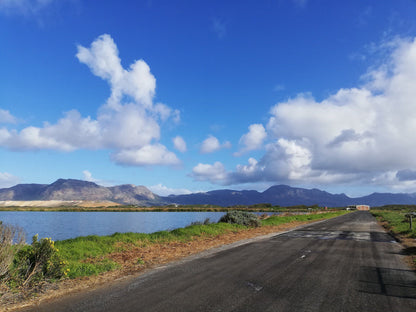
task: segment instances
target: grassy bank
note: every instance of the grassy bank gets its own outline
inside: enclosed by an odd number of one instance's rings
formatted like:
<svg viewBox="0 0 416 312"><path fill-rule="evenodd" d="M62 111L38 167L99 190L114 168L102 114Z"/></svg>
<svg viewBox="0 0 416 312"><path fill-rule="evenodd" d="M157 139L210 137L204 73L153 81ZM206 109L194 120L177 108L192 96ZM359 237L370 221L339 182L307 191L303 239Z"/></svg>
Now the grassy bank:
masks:
<svg viewBox="0 0 416 312"><path fill-rule="evenodd" d="M411 211L408 209L399 209L395 210L372 210L371 213L380 221L384 223L384 225L392 234L410 238L416 238L416 218L413 218L413 230L410 230L409 226L409 222L405 215Z"/></svg>
<svg viewBox="0 0 416 312"><path fill-rule="evenodd" d="M149 234L137 233L118 233L108 236L91 236L81 237L55 242L62 257L68 261L69 277L72 278L92 275L118 268L120 266L108 256L113 253L128 251L133 248L139 247L147 247L153 244L164 244L176 241L185 242L201 236L214 237L225 233L239 231L245 227L235 224L218 223L206 225L192 225L185 228L176 229L172 231L162 231ZM136 263L141 263L144 261L138 258Z"/></svg>
<svg viewBox="0 0 416 312"><path fill-rule="evenodd" d="M115 269L120 268L120 264L115 261L112 256L115 253L120 253L127 252L141 248L149 248L153 245L169 244L177 242L184 243L200 238L215 238L228 233L235 233L248 230L249 227L235 224L223 223L214 223L216 224L197 225L193 225L171 231L163 231L150 234L134 233L118 233L108 236L94 236L80 237L73 239L57 241L55 245L59 250L60 255L68 262L67 269L69 269L68 277L73 278L95 274ZM330 218L347 213L344 211L338 211L318 214L297 215L287 216L274 216L261 221L261 227L276 226L287 223L310 221ZM138 264L145 265L144 260L139 257L135 260Z"/></svg>
<svg viewBox="0 0 416 312"><path fill-rule="evenodd" d="M405 215L410 212L414 211L415 206L407 207L409 206L404 207L394 206L393 210L372 210L371 212L392 235L401 242L404 247L403 253L406 257L408 264L416 271L416 218L413 218L413 228L414 229L410 230L409 222Z"/></svg>

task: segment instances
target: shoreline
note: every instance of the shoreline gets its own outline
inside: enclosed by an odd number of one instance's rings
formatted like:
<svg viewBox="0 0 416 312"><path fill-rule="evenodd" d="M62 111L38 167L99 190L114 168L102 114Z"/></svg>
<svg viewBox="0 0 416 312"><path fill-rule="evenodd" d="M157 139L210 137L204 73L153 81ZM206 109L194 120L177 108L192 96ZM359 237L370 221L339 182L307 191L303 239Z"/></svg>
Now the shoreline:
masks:
<svg viewBox="0 0 416 312"><path fill-rule="evenodd" d="M144 207L126 206L112 206L108 207L104 206L89 207L77 206L62 206L54 207L32 206L0 206L0 211L23 211L58 212L227 212L235 210L238 210L250 212L263 212L267 213L280 212L315 212L320 211L325 212L345 210L345 207L331 207L326 210L322 207L312 207L312 208L293 206L295 207L281 207L277 206L273 207L260 207L252 208L248 206L239 207L239 206L226 207L212 206L202 207L190 205L190 206L167 207L163 206Z"/></svg>
<svg viewBox="0 0 416 312"><path fill-rule="evenodd" d="M65 279L55 283L45 283L38 293L21 294L20 299L18 295L14 298L2 298L2 304L5 308L5 311L14 311L23 307L35 305L42 301L91 289L106 286L104 285L118 280L141 275L149 271L189 258L205 252L220 248L229 248L234 244L243 242L252 239L260 239L265 235L275 235L312 223L325 221L326 219L322 218L317 220L299 221L294 221L277 225L272 225L255 228L247 228L234 232L231 231L214 237L206 236L195 237L189 241L175 241L158 243L143 247L133 248L124 251L111 253L109 256L112 260L120 264L120 268L115 270L87 277L80 277L73 279ZM143 263L138 263L137 258L144 259Z"/></svg>

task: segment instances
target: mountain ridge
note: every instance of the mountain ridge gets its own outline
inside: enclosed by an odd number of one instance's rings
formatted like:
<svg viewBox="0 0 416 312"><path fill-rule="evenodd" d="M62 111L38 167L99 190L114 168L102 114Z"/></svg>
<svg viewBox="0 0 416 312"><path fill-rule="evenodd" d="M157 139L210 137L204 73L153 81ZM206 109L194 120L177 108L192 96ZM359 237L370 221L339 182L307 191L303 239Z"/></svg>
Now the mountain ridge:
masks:
<svg viewBox="0 0 416 312"><path fill-rule="evenodd" d="M81 200L90 201L108 201L126 205L149 206L155 206L172 204L187 205L213 205L222 206L251 205L265 203L282 206L313 205L332 207L340 207L357 204L366 204L372 206L379 206L393 204L400 204L409 205L416 204L416 193L373 193L365 196L353 198L343 194L333 194L316 188L310 189L301 188L284 185L274 185L262 192L254 190L243 190L221 189L204 192L179 195L160 196L153 193L145 186L138 186L131 184L126 184L107 187L98 185L94 182L72 179L59 179L50 184L18 184L12 187L0 189L0 201L15 201L58 200L65 201L72 200L77 201Z"/></svg>
<svg viewBox="0 0 416 312"><path fill-rule="evenodd" d="M9 188L0 189L0 201L26 201L30 200L33 201L38 200L42 201L49 200L60 200L64 201L73 200L98 201L109 201L126 205L144 205L142 206L157 205L162 203L162 199L158 195L154 194L144 186L137 186L128 184L109 187L101 186L93 182L73 179L59 179L50 184L19 184Z"/></svg>

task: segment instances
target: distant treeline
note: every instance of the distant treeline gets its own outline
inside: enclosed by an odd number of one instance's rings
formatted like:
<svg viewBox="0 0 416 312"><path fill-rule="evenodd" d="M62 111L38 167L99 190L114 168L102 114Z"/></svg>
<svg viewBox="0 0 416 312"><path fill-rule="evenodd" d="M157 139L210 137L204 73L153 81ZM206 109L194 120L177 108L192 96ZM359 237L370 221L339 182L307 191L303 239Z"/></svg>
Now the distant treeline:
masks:
<svg viewBox="0 0 416 312"><path fill-rule="evenodd" d="M376 207L372 207L372 209L383 210L393 210L410 211L416 211L416 205L383 205L385 206Z"/></svg>

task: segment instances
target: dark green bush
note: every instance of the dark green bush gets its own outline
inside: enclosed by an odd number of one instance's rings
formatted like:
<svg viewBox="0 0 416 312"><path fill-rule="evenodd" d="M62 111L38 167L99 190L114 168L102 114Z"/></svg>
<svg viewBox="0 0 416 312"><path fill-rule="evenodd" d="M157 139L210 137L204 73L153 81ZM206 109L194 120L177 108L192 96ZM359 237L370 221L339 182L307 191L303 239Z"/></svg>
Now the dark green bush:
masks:
<svg viewBox="0 0 416 312"><path fill-rule="evenodd" d="M241 211L233 211L229 212L220 219L219 222L234 224L237 224L246 226L257 227L261 225L261 223L257 215L254 214L249 212Z"/></svg>

